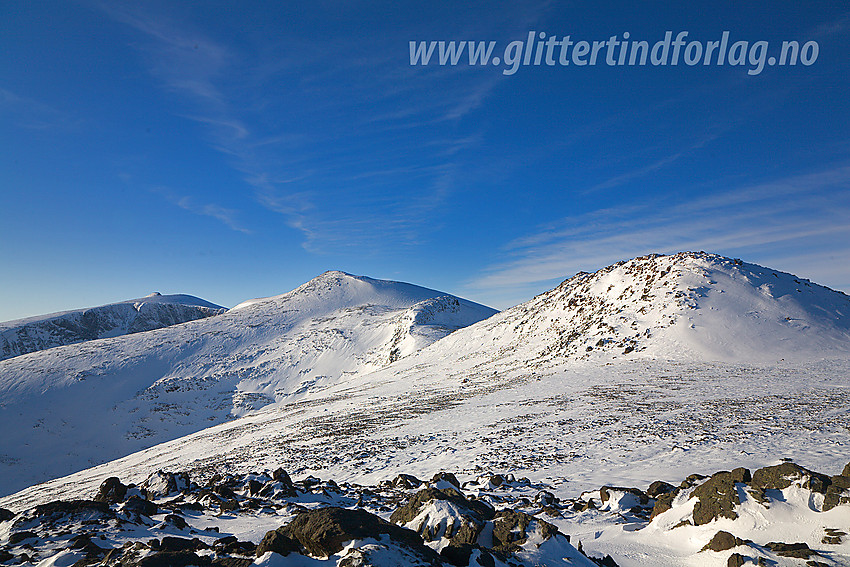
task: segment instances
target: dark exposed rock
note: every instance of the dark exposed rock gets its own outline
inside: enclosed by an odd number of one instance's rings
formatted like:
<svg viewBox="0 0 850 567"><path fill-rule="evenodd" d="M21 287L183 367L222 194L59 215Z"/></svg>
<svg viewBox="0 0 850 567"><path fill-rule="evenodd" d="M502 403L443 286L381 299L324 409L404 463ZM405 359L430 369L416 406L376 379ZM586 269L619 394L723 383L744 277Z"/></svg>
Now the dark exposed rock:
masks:
<svg viewBox="0 0 850 567"><path fill-rule="evenodd" d="M658 515L672 508L672 503L678 493L679 489L675 489L672 491L661 495L657 497L649 519L655 518Z"/></svg>
<svg viewBox="0 0 850 567"><path fill-rule="evenodd" d="M535 503L542 506L550 506L556 503L557 499L554 494L548 491L540 491L535 495L534 500Z"/></svg>
<svg viewBox="0 0 850 567"><path fill-rule="evenodd" d="M684 489L689 488L696 485L701 481L707 478L707 476L696 473L690 475L684 480L680 484L679 488Z"/></svg>
<svg viewBox="0 0 850 567"><path fill-rule="evenodd" d="M846 464L841 474L841 476L850 477L850 462L848 462L847 466Z"/></svg>
<svg viewBox="0 0 850 567"><path fill-rule="evenodd" d="M13 554L3 549L0 549L0 563L5 563L9 561L15 557Z"/></svg>
<svg viewBox="0 0 850 567"><path fill-rule="evenodd" d="M124 502L120 509L124 511L142 515L150 517L158 512L158 508L156 504L150 501L141 498L135 495L133 495Z"/></svg>
<svg viewBox="0 0 850 567"><path fill-rule="evenodd" d="M789 487L795 481L802 480L802 486L818 493L825 493L827 488L831 483L830 478L825 475L811 471L791 462L785 462L778 465L762 468L753 473L751 486L761 493L769 489L783 489Z"/></svg>
<svg viewBox="0 0 850 567"><path fill-rule="evenodd" d="M321 479L312 476L308 476L297 483L298 485L302 487L304 491L311 491L315 487L321 485Z"/></svg>
<svg viewBox="0 0 850 567"><path fill-rule="evenodd" d="M103 557L107 552L108 550L100 547L93 542L88 534L81 534L70 539L70 549L73 549L83 551L86 555L87 559Z"/></svg>
<svg viewBox="0 0 850 567"><path fill-rule="evenodd" d="M460 489L461 485L454 474L447 472L440 472L432 476L431 483L436 483L440 481L444 481Z"/></svg>
<svg viewBox="0 0 850 567"><path fill-rule="evenodd" d="M115 518L115 514L106 503L87 500L76 500L64 501L59 500L36 506L33 512L34 516L42 523L51 524L66 520L70 517L78 518L84 516L91 520L98 519L103 521Z"/></svg>
<svg viewBox="0 0 850 567"><path fill-rule="evenodd" d="M694 525L698 526L706 524L718 518L737 519L735 508L740 502L735 483L737 479L742 478L741 474L735 474L731 472L722 471L712 475L710 479L702 483L694 490L693 495L699 499L694 508L693 515Z"/></svg>
<svg viewBox="0 0 850 567"><path fill-rule="evenodd" d="M460 492L452 488L441 489L427 488L418 492L391 515L391 521L397 524L407 524L419 515L422 507L433 501L439 500L450 502L460 511L460 522L454 522L446 526L445 533L437 533L425 522L417 528L418 532L425 541L433 541L444 537L449 539L452 545L472 544L476 542L484 526L484 522L493 517L494 511L489 505L482 501L468 499Z"/></svg>
<svg viewBox="0 0 850 567"><path fill-rule="evenodd" d="M620 567L610 555L606 555L602 558L588 558L595 563L603 567Z"/></svg>
<svg viewBox="0 0 850 567"><path fill-rule="evenodd" d="M187 472L173 473L159 470L153 473L141 484L141 488L145 491L149 498L158 498L182 492L190 488L190 480Z"/></svg>
<svg viewBox="0 0 850 567"><path fill-rule="evenodd" d="M181 517L175 514L167 514L164 519L164 523L173 526L178 529L182 530L187 528L188 526L187 522Z"/></svg>
<svg viewBox="0 0 850 567"><path fill-rule="evenodd" d="M452 545L445 547L440 551L440 555L446 562L457 567L466 567L470 565L477 565L483 567L495 567L495 559L487 550L483 549L476 545L466 544L461 545ZM477 557L474 559L475 563L470 563L473 552L477 550Z"/></svg>
<svg viewBox="0 0 850 567"><path fill-rule="evenodd" d="M552 506L544 506L541 510L541 512L552 518L563 517L559 509Z"/></svg>
<svg viewBox="0 0 850 567"><path fill-rule="evenodd" d="M481 521L491 519L495 511L485 502L477 500L469 500L458 491L450 489L441 489L427 488L418 492L403 506L397 509L391 516L390 520L397 524L406 524L415 518L423 505L434 500L445 500L451 502L463 510L465 514Z"/></svg>
<svg viewBox="0 0 850 567"><path fill-rule="evenodd" d="M748 469L741 467L732 470L731 473L732 481L736 483L747 483L751 482L752 478L751 472Z"/></svg>
<svg viewBox="0 0 850 567"><path fill-rule="evenodd" d="M297 497L297 492L295 486L287 472L283 468L279 468L272 473L272 479L275 483L271 484L273 490L277 492L279 496L288 497ZM266 485L269 486L270 483Z"/></svg>
<svg viewBox="0 0 850 567"><path fill-rule="evenodd" d="M844 531L833 528L824 528L825 534L820 542L824 544L835 545L842 543L842 537L848 534Z"/></svg>
<svg viewBox="0 0 850 567"><path fill-rule="evenodd" d="M293 552L299 552L301 547L298 541L290 537L284 533L284 528L279 528L276 530L267 532L257 547L255 553L258 557L268 552L274 552L279 554L285 556Z"/></svg>
<svg viewBox="0 0 850 567"><path fill-rule="evenodd" d="M164 536L159 543L158 549L162 551L195 551L207 549L210 547L198 538L189 539L171 536Z"/></svg>
<svg viewBox="0 0 850 567"><path fill-rule="evenodd" d="M272 479L276 481L280 482L291 487L294 486L290 477L286 471L282 468L277 468L272 474Z"/></svg>
<svg viewBox="0 0 850 567"><path fill-rule="evenodd" d="M349 510L344 508L331 507L312 510L298 514L292 522L274 531L292 540L297 541L310 555L327 557L340 551L344 543L355 539L378 538L382 535L386 535L392 540L421 556L439 561L436 552L425 546L418 534L412 531L388 522L362 509Z"/></svg>
<svg viewBox="0 0 850 567"><path fill-rule="evenodd" d="M417 488L423 484L421 480L412 475L404 474L400 474L392 481L391 485L397 488L410 489Z"/></svg>
<svg viewBox="0 0 850 567"><path fill-rule="evenodd" d="M144 557L132 564L138 567L182 567L195 566L202 567L210 565L212 562L209 556L199 556L193 552L189 551L162 551Z"/></svg>
<svg viewBox="0 0 850 567"><path fill-rule="evenodd" d="M127 492L127 486L121 483L117 477L110 477L102 482L97 493L94 498L95 501L111 504L123 501Z"/></svg>
<svg viewBox="0 0 850 567"><path fill-rule="evenodd" d="M822 562L814 560L810 560L805 563L809 567L831 567L829 564Z"/></svg>
<svg viewBox="0 0 850 567"><path fill-rule="evenodd" d="M248 541L239 541L235 536L230 536L220 539L213 543L214 548L221 553L227 554L256 555L258 546L252 542Z"/></svg>
<svg viewBox="0 0 850 567"><path fill-rule="evenodd" d="M850 504L850 478L842 475L831 477L830 484L826 490L823 506L823 511L827 511L839 505Z"/></svg>
<svg viewBox="0 0 850 567"><path fill-rule="evenodd" d="M448 546L440 550L440 556L450 564L456 567L467 567L469 564L470 557L474 547L467 544L468 545L456 546Z"/></svg>
<svg viewBox="0 0 850 567"><path fill-rule="evenodd" d="M256 480L252 479L246 483L249 494L253 496L257 495L263 487L263 484Z"/></svg>
<svg viewBox="0 0 850 567"><path fill-rule="evenodd" d="M718 531L706 545L700 551L724 551L745 544L744 541L725 531Z"/></svg>
<svg viewBox="0 0 850 567"><path fill-rule="evenodd" d="M600 490L600 497L602 502L605 503L611 496L611 491L618 491L632 494L638 497L640 504L645 505L649 503L649 498L642 490L635 488L631 488L607 486L603 486Z"/></svg>
<svg viewBox="0 0 850 567"><path fill-rule="evenodd" d="M12 519L15 515L12 511L9 510L4 508L0 508L0 522L5 521Z"/></svg>
<svg viewBox="0 0 850 567"><path fill-rule="evenodd" d="M666 482L658 480L652 483L649 487L646 493L649 498L656 498L662 495L667 494L672 492L677 489L672 485Z"/></svg>
<svg viewBox="0 0 850 567"><path fill-rule="evenodd" d="M237 498L236 494L231 488L224 484L218 484L214 485L212 489L214 493L218 494L228 500L232 500Z"/></svg>
<svg viewBox="0 0 850 567"><path fill-rule="evenodd" d="M813 555L818 555L818 553L810 549L806 543L793 543L771 542L766 544L767 547L777 555L784 557L807 559Z"/></svg>
<svg viewBox="0 0 850 567"><path fill-rule="evenodd" d="M734 553L730 555L727 561L727 567L741 567L746 564L747 558L742 555L738 553Z"/></svg>
<svg viewBox="0 0 850 567"><path fill-rule="evenodd" d="M28 539L33 538L37 538L39 535L31 531L20 531L11 533L8 541L9 545L16 545Z"/></svg>
<svg viewBox="0 0 850 567"><path fill-rule="evenodd" d="M193 512L200 512L204 510L204 506L199 502L181 502L174 504L170 505L164 504L163 506L168 508L178 513Z"/></svg>
<svg viewBox="0 0 850 567"><path fill-rule="evenodd" d="M454 533L446 533L445 536L449 538L452 545L474 544L478 539L483 527L483 523L468 518L464 518L459 527L454 527Z"/></svg>
<svg viewBox="0 0 850 567"><path fill-rule="evenodd" d="M254 563L252 559L247 558L231 557L220 557L212 560L212 566L221 567L248 567Z"/></svg>
<svg viewBox="0 0 850 567"><path fill-rule="evenodd" d="M559 534L558 529L553 525L520 511L512 510L501 510L493 517L493 550L507 553L517 551L528 538L528 527L532 522L536 522L537 528L544 541Z"/></svg>
<svg viewBox="0 0 850 567"><path fill-rule="evenodd" d="M59 500L50 502L46 504L36 506L35 511L35 515L42 518L79 513L93 512L103 514L110 514L110 509L106 503L87 500L75 500L65 501Z"/></svg>
<svg viewBox="0 0 850 567"><path fill-rule="evenodd" d="M502 475L498 474L494 474L496 475L492 475L489 479L489 482L492 486L497 487L501 486L505 482L505 478Z"/></svg>

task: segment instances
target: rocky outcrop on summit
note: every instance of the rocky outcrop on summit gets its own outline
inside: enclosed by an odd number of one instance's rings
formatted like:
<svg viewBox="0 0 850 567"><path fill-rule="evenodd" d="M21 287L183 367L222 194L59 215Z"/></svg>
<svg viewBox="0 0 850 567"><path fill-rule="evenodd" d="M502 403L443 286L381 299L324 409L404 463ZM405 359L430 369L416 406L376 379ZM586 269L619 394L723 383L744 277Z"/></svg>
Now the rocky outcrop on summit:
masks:
<svg viewBox="0 0 850 567"><path fill-rule="evenodd" d="M683 252L671 255L648 255L616 263L592 273L578 273L553 289L461 333L443 345L448 348L478 350L495 355L517 357L531 363L568 359L598 359L646 357L708 361L754 361L807 359L850 354L850 297L797 276L738 260L702 252Z"/></svg>

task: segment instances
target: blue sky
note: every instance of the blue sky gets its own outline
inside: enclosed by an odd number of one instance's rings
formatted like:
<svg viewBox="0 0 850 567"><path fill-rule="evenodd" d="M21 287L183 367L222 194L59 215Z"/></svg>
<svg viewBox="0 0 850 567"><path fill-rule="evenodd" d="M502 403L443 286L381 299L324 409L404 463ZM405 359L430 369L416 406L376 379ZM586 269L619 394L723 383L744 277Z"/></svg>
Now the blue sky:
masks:
<svg viewBox="0 0 850 567"><path fill-rule="evenodd" d="M0 5L0 320L142 296L150 292L189 293L228 306L248 298L282 293L329 269L417 283L505 309L576 273L642 254L688 249L714 251L793 273L850 292L850 57L850 8L839 2L655 2L423 3L401 2L160 2L8 1ZM766 67L759 75L748 74L749 66L526 66L507 76L499 66L410 66L409 40L497 41L495 53L532 31L594 42L629 31L632 40L660 41L667 31L688 31L688 40L715 41L728 29L732 40L769 41L772 54L782 41L818 42L818 59L811 65Z"/></svg>

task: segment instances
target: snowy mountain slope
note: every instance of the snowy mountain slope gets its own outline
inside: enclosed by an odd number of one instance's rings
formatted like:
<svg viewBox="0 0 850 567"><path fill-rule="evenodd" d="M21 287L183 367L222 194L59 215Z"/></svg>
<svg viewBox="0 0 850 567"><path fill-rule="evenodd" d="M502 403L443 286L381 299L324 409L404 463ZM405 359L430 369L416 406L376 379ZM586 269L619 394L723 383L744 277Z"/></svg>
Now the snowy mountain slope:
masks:
<svg viewBox="0 0 850 567"><path fill-rule="evenodd" d="M341 272L327 272L285 295L248 302L220 316L153 331L51 349L0 362L0 448L0 493L9 493L35 482L63 475L171 439L332 384L344 377L378 369L457 329L496 313L490 308L413 285L352 276Z"/></svg>
<svg viewBox="0 0 850 567"><path fill-rule="evenodd" d="M164 295L153 293L145 297L91 308L68 311L4 322L0 322L0 360L59 346L69 345L100 338L113 337L156 329L224 313L227 309L190 295Z"/></svg>
<svg viewBox="0 0 850 567"><path fill-rule="evenodd" d="M850 353L850 296L793 275L712 254L687 252L670 255L650 255L611 265L592 274L579 273L552 290L469 329L441 344L444 352L452 353L462 346L481 355L478 359L517 358L532 362L567 358L601 360L619 356L708 361L764 362L782 359L804 360Z"/></svg>
<svg viewBox="0 0 850 567"><path fill-rule="evenodd" d="M138 483L156 469L185 470L201 482L215 475L284 467L292 473L372 485L401 473L426 477L443 469L460 474L463 480L501 472L527 477L565 502L604 485L645 487L657 479L676 484L692 473L708 474L741 466L756 469L786 457L833 475L847 465L850 424L850 357L847 346L847 296L783 273L712 255L687 253L645 257L572 278L551 292L458 331L386 367L295 390L266 409L0 499L0 506L16 510L55 499L91 495L108 475ZM660 565L722 565L729 553L698 552L714 531L708 528L690 530L633 519L626 509L609 504L598 516L586 510L552 519L563 532L581 536L586 548L599 554L611 552L622 567ZM809 541L835 521L847 518L847 507L815 518L805 508L819 505L820 498L770 493L771 511L744 509L739 524L720 526L755 540L757 545L739 551L776 559L766 543L793 538L793 518L804 518L810 529L800 541ZM694 503L675 501L676 521L687 518ZM847 556L846 543L831 558L837 566ZM392 333L380 352L391 352Z"/></svg>
<svg viewBox="0 0 850 567"><path fill-rule="evenodd" d="M784 274L708 254L645 257L572 278L551 292L463 329L381 370L347 376L331 385L299 388L267 410L142 452L40 489L40 493L60 492L93 484L105 471L132 479L157 467L195 471L284 466L299 473L328 471L338 478L376 481L400 471L424 475L442 467L468 471L509 468L571 481L585 488L611 480L605 476L650 482L660 468L687 475L695 465L721 469L730 454L748 454L746 466L761 466L793 446L795 459L829 470L845 461L850 399L845 309L847 296ZM690 322L736 321L711 333ZM738 357L750 352L756 362L717 361L716 356ZM773 298L763 293L763 278L773 282ZM773 354L768 339L785 336ZM784 312L807 322L805 326L779 316Z"/></svg>

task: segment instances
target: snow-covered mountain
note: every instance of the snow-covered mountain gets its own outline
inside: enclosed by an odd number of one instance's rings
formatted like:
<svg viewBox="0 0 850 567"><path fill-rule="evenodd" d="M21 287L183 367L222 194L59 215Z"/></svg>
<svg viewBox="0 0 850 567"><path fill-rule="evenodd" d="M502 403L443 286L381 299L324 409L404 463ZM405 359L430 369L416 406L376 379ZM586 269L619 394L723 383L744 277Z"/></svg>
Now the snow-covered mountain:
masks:
<svg viewBox="0 0 850 567"><path fill-rule="evenodd" d="M246 302L221 315L152 331L50 349L0 361L0 471L0 493L7 494L30 484L63 475L223 422L270 404L281 403L297 395L334 384L341 378L379 369L460 328L496 313L490 308L414 285L328 272L283 295Z"/></svg>
<svg viewBox="0 0 850 567"><path fill-rule="evenodd" d="M90 340L124 335L156 329L220 314L227 310L222 307L190 295L162 295L156 292L145 297L96 307L49 314L4 322L0 322L0 360L59 346L74 344Z"/></svg>
<svg viewBox="0 0 850 567"><path fill-rule="evenodd" d="M377 480L394 471L425 474L436 468L510 467L538 471L552 467L574 478L577 463L588 485L604 481L591 466L596 458L618 450L653 463L661 450L666 466L692 467L692 451L715 445L723 450L702 457L706 465L722 466L724 451L747 446L737 442L741 422L774 440L759 445L753 465L761 464L798 432L825 428L839 437L845 386L850 339L847 334L850 297L787 274L711 254L683 253L670 256L646 256L571 278L553 290L456 332L388 366L410 323L422 317L417 293L393 305L390 297L399 284L380 283L384 306L364 296L379 293L376 281L331 272L284 296L245 304L221 317L145 334L131 359L125 341L103 350L39 361L1 373L13 400L27 384L48 407L63 407L48 429L16 427L10 449L31 440L36 453L22 470L50 460L39 447L63 422L75 423L75 402L53 404L42 390L47 382L67 400L70 392L97 393L77 382L91 372L99 389L121 383L153 384L142 391L109 396L123 401L105 411L119 431L161 439L228 415L241 415L265 405L266 410L121 459L105 467L122 477L137 476L153 467L199 470L286 466L298 472L328 469L337 477ZM798 457L825 469L836 466L844 454L819 447ZM97 432L75 426L88 443L104 445ZM327 368L346 362L352 370L331 376ZM763 415L786 416L781 429ZM78 388L55 388L62 376ZM745 404L758 404L759 416L750 415ZM21 420L11 403L3 412ZM810 404L801 415L787 408ZM635 445L629 436L650 436ZM133 444L123 441L112 453ZM681 455L667 452L687 446ZM57 472L43 467L45 477Z"/></svg>
<svg viewBox="0 0 850 567"><path fill-rule="evenodd" d="M372 485L353 500L377 498L379 482L404 474L427 478L442 470L479 483L464 488L500 507L513 507L548 519L598 557L609 552L621 567L721 565L734 554L731 549L700 551L722 529L755 543L733 543L742 558L758 556L782 566L796 564L777 543L809 542L826 566L850 561L850 543L844 536L850 501L844 474L831 478L838 507L827 512L823 492L804 479L790 486L771 476L775 485L731 481L737 520L719 516L702 525L696 521L699 476L739 467L758 468L777 464L782 456L831 475L847 469L847 432L850 425L850 297L789 274L711 254L683 253L669 256L647 256L609 266L593 274L579 274L530 301L459 330L382 368L299 384L264 409L1 499L0 506L18 510L53 499L91 496L107 476L138 484L157 469L188 472L198 483L216 483L216 475L238 474L256 480L253 471L283 467L294 475ZM462 514L450 506L421 499L418 515L405 524L432 538L437 549L447 543L437 536L457 528ZM639 496L654 480L681 486L669 502L671 509L650 522L648 504ZM326 505L335 498L331 483L313 484L309 477L303 483L317 487L299 506ZM270 517L259 509L253 519L234 515L232 526L269 526ZM321 304L336 301L332 285L310 282ZM390 362L394 333L383 334L380 360ZM531 558L529 564L555 565L574 552L564 547L561 557ZM531 483L486 481L498 473L529 477ZM285 559L264 555L255 564L287 564ZM243 536L259 541L265 531L253 528ZM265 310L250 302L232 313ZM323 326L304 326L304 341ZM794 527L804 523L807 531L795 541ZM228 314L183 328L222 320ZM263 381L248 382L258 392ZM408 312L405 322L419 317Z"/></svg>
<svg viewBox="0 0 850 567"><path fill-rule="evenodd" d="M712 254L687 252L670 255L649 255L617 263L593 273L579 273L553 289L459 334L442 345L448 353L462 347L485 356L532 362L562 359L606 359L619 356L708 361L747 362L817 358L850 353L850 296L787 273Z"/></svg>

